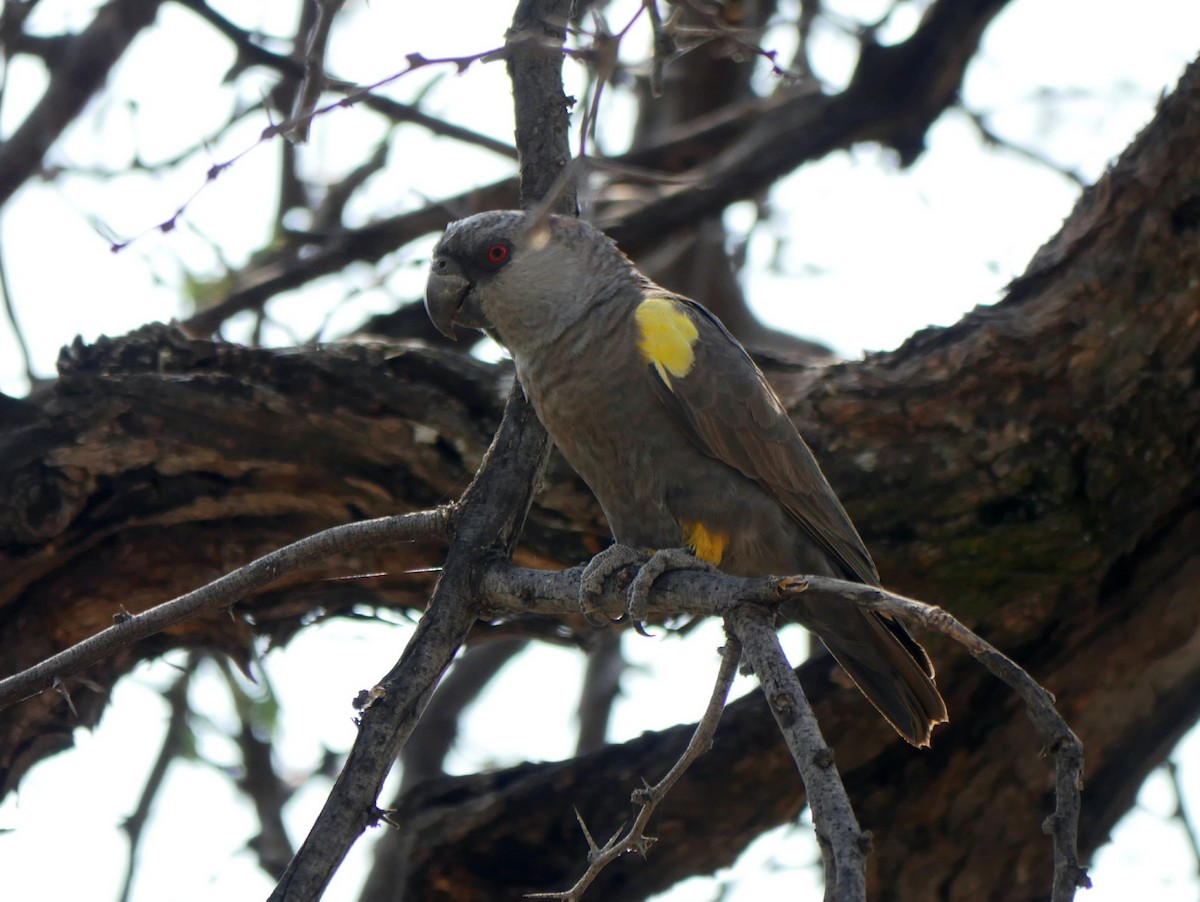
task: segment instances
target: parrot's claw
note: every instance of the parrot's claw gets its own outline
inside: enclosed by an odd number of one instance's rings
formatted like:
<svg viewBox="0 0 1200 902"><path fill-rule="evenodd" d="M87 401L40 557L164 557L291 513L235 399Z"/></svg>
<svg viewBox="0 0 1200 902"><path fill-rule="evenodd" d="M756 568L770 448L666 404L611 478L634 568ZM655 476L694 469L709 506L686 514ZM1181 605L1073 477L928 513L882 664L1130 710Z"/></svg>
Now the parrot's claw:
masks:
<svg viewBox="0 0 1200 902"><path fill-rule="evenodd" d="M650 590L654 582L666 572L674 570L713 570L710 565L683 548L669 548L656 551L644 565L640 568L629 589L628 596L628 616L639 634L649 636L643 624L648 612L648 599Z"/></svg>
<svg viewBox="0 0 1200 902"><path fill-rule="evenodd" d="M597 617L595 613L597 600L602 596L606 580L616 572L631 565L643 563L646 559L645 555L626 545L614 544L595 556L586 566L582 576L579 597L579 608L584 617L594 626L607 626L610 622L608 618Z"/></svg>

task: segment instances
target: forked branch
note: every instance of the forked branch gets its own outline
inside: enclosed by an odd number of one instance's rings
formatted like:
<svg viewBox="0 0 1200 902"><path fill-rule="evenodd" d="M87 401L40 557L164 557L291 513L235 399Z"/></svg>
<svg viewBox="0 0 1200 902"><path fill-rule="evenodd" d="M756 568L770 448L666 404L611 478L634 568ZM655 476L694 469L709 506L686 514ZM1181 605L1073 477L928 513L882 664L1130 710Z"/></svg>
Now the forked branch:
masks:
<svg viewBox="0 0 1200 902"><path fill-rule="evenodd" d="M665 776L653 786L646 784L632 793L631 802L641 807L629 828L619 830L602 846L596 845L580 816L580 822L589 846L587 870L571 888L566 891L528 894L526 898L556 899L565 902L576 902L606 866L628 852L634 851L645 853L657 839L644 833L651 818L658 806L694 761L710 748L742 655L742 642L730 632L722 652L721 662L709 702L684 751Z"/></svg>

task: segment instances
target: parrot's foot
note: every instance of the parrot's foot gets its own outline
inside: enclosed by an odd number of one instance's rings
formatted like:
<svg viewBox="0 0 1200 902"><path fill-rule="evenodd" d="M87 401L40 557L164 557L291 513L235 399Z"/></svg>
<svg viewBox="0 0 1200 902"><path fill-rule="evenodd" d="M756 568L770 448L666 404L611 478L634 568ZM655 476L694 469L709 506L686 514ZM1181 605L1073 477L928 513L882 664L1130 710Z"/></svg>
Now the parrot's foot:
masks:
<svg viewBox="0 0 1200 902"><path fill-rule="evenodd" d="M713 567L684 548L668 548L656 551L646 563L640 568L629 589L628 596L628 615L636 630L642 635L649 635L643 625L648 612L648 596L653 583L666 572L674 570L698 570L711 571Z"/></svg>
<svg viewBox="0 0 1200 902"><path fill-rule="evenodd" d="M614 544L598 554L586 565L582 576L579 597L579 608L584 617L594 626L606 626L609 622L607 618L600 618L595 615L597 599L602 595L605 581L616 572L632 564L642 564L646 559L645 555L626 545Z"/></svg>

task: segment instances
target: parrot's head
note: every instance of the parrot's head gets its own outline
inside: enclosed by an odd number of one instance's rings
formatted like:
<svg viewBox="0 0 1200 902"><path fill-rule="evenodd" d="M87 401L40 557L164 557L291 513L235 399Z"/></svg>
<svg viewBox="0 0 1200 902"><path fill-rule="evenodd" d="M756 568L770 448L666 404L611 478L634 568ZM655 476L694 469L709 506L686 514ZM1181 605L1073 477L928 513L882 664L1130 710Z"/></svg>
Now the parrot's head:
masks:
<svg viewBox="0 0 1200 902"><path fill-rule="evenodd" d="M589 223L570 217L540 217L517 211L491 211L450 223L434 250L425 298L427 313L437 329L452 339L455 325L491 331L517 356L551 341L621 289L637 283L636 271L611 240Z"/></svg>

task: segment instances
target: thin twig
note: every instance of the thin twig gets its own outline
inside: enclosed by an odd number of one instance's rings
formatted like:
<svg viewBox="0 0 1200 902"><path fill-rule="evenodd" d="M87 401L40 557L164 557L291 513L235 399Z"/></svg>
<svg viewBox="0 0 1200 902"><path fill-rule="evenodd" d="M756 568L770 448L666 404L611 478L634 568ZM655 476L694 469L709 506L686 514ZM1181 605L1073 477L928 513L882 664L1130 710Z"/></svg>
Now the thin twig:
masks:
<svg viewBox="0 0 1200 902"><path fill-rule="evenodd" d="M604 868L628 852L645 853L656 840L644 833L658 806L694 761L710 749L742 654L742 643L734 634L728 633L713 690L703 715L683 753L663 778L652 786L647 784L633 792L630 802L641 807L629 829L615 833L602 848L595 843L581 816L579 822L589 846L589 867L570 889L559 892L526 894L526 898L556 899L565 902L576 902Z"/></svg>
<svg viewBox="0 0 1200 902"><path fill-rule="evenodd" d="M984 114L973 111L960 104L959 107L972 123L985 144L1006 150L1059 174L1071 182L1078 188L1086 188L1089 182L1078 170L1056 163L1043 153L1032 148L1018 144L994 131L987 122Z"/></svg>
<svg viewBox="0 0 1200 902"><path fill-rule="evenodd" d="M669 25L662 20L656 0L643 0L643 4L648 14L654 38L653 43L653 53L649 81L651 96L655 98L662 96L665 66L678 50L672 29L674 17L678 14L678 7L672 13L672 21Z"/></svg>
<svg viewBox="0 0 1200 902"><path fill-rule="evenodd" d="M593 9L594 27L591 46L585 52L594 81L589 92L591 96L581 123L578 158L588 158L588 138L594 142L600 102L605 88L612 80L619 66L619 55L621 43L642 13L644 7L638 7L626 25L616 34L610 32L602 15Z"/></svg>
<svg viewBox="0 0 1200 902"><path fill-rule="evenodd" d="M340 525L307 537L268 554L198 589L137 614L120 614L114 625L19 673L0 680L0 709L51 687L65 678L76 674L115 651L206 611L227 608L283 576L331 556L419 538L445 537L453 508L443 507L437 509Z"/></svg>
<svg viewBox="0 0 1200 902"><path fill-rule="evenodd" d="M800 773L823 855L826 877L825 902L862 902L866 896L865 871L870 839L860 828L834 761L833 753L823 739L816 718L794 671L786 659L773 624L774 616L770 610L740 604L725 617L727 629L742 640L746 657L759 679L761 688Z"/></svg>
<svg viewBox="0 0 1200 902"><path fill-rule="evenodd" d="M168 218L123 241L112 241L109 249L114 252L120 252L137 240L154 231L169 233L177 227L180 218L212 182L259 146L277 136L290 134L298 127L312 121L315 117L325 115L343 107L351 107L371 96L373 92L419 69L436 65L454 65L460 73L476 62L489 62L508 58L516 47L535 41L526 35L517 35L509 40L504 46L464 56L436 58L428 58L419 53L411 53L406 56L406 67L337 100L263 128L256 140L231 157L210 165L201 184L175 210Z"/></svg>
<svg viewBox="0 0 1200 902"><path fill-rule="evenodd" d="M426 114L413 105L397 101L381 95L372 94L362 99L362 105L395 121L415 124L425 128L432 133L486 149L511 159L516 159L516 150L512 145ZM202 0L176 0L179 4L193 11L232 43L241 59L276 70L286 77L303 78L303 64L292 57L272 52L253 39L249 33L225 18ZM327 89L349 94L357 88L349 83L331 82L326 85Z"/></svg>

